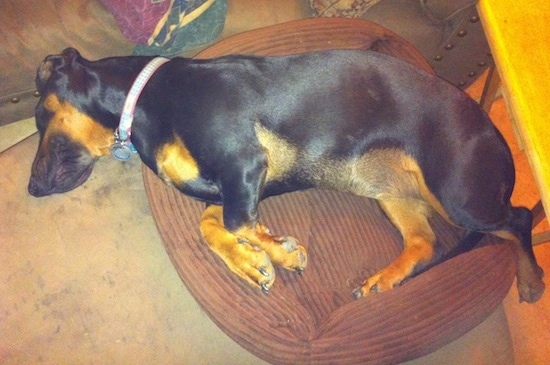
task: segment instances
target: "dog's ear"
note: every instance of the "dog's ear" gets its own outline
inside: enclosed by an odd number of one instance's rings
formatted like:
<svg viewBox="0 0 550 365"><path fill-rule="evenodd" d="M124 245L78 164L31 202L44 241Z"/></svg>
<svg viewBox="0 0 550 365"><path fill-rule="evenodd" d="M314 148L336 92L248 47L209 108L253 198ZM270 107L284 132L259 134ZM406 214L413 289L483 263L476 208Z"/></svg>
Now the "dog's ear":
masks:
<svg viewBox="0 0 550 365"><path fill-rule="evenodd" d="M37 89L40 93L54 72L60 70L67 65L73 63L76 59L80 58L80 53L76 49L72 48L66 48L61 54L57 55L50 55L46 57L39 67L36 74L35 83Z"/></svg>

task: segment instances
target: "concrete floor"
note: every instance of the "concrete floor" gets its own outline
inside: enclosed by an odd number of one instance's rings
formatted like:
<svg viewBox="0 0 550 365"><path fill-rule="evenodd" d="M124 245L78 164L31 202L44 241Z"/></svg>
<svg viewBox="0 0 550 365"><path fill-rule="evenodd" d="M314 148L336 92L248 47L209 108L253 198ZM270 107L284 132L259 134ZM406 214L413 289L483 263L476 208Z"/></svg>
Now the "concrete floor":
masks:
<svg viewBox="0 0 550 365"><path fill-rule="evenodd" d="M0 364L261 364L265 363L243 349L228 337L205 315L180 281L163 247L150 212L142 183L140 165L136 158L126 164L107 158L100 160L88 183L69 193L37 199L30 196L26 190L30 167L38 142L31 121L26 120L0 129L0 249ZM546 293L537 304L520 304L514 285L500 307L485 321L460 339L429 355L409 364L544 364L550 362L550 294ZM504 102L501 98L494 104L491 115L508 140L513 150L518 172L518 182L513 199L516 204L533 206L539 197L525 156L517 147ZM541 266L550 274L550 243L534 248ZM469 89L474 97L479 96L483 79ZM536 230L547 229L546 222ZM548 274L545 281L549 287Z"/></svg>

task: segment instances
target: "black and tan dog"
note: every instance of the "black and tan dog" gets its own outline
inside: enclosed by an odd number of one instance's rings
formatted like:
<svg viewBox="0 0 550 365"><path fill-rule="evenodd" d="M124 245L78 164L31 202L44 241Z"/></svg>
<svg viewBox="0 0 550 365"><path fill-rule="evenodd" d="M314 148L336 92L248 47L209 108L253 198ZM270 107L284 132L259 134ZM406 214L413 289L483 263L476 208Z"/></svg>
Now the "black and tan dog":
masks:
<svg viewBox="0 0 550 365"><path fill-rule="evenodd" d="M257 206L265 197L313 187L329 188L376 199L404 238L404 250L393 263L365 281L354 293L358 297L392 288L433 259L435 236L427 220L435 211L453 224L472 232L490 233L515 243L518 260L518 287L521 299L530 302L537 301L544 291L542 271L537 264L531 245L532 214L528 209L511 207L510 199L515 180L512 156L502 137L479 106L458 89L440 79L393 58L370 51L329 51L302 55L271 58L232 56L209 60L174 59L159 68L146 85L137 103L131 139L143 162L165 181L189 196L209 203L199 224L205 240L235 274L250 283L267 291L274 282L273 263L291 270L303 271L307 262L306 250L292 237L272 235L259 221ZM124 104L132 82L152 57L114 57L93 62L83 59L75 49L67 49L61 55L47 56L37 72L37 86L42 95L36 110L36 121L40 136L40 144L32 169L28 192L35 196L66 192L82 184L88 177L97 158L109 154Z"/></svg>

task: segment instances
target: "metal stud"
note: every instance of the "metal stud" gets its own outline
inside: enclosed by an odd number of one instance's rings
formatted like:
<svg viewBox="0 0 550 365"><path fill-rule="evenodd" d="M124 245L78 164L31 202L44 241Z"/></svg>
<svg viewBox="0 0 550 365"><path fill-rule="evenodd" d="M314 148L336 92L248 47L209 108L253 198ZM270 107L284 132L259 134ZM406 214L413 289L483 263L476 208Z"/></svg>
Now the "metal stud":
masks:
<svg viewBox="0 0 550 365"><path fill-rule="evenodd" d="M476 15L470 17L470 21L471 23L475 23L479 21L479 17Z"/></svg>
<svg viewBox="0 0 550 365"><path fill-rule="evenodd" d="M456 34L460 37L465 37L467 35L467 31L463 30L461 30Z"/></svg>
<svg viewBox="0 0 550 365"><path fill-rule="evenodd" d="M41 95L39 91L35 91L33 94L34 97L40 97Z"/></svg>
<svg viewBox="0 0 550 365"><path fill-rule="evenodd" d="M20 98L18 97L13 97L11 100L12 103L15 104L20 102Z"/></svg>
<svg viewBox="0 0 550 365"><path fill-rule="evenodd" d="M448 44L447 44L444 46L445 50L452 50L454 47L454 45L450 43Z"/></svg>
<svg viewBox="0 0 550 365"><path fill-rule="evenodd" d="M440 61L444 58L440 55L436 55L434 58L435 61Z"/></svg>
<svg viewBox="0 0 550 365"><path fill-rule="evenodd" d="M468 76L471 77L477 76L475 75L478 74L474 71L470 71L472 72L469 72Z"/></svg>

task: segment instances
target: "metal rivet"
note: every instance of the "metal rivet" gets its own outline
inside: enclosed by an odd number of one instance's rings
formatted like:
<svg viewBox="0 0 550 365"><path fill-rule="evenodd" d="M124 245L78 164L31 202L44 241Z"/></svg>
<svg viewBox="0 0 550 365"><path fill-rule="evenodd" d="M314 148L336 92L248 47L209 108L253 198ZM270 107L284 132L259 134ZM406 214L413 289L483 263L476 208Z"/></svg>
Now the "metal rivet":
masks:
<svg viewBox="0 0 550 365"><path fill-rule="evenodd" d="M450 44L447 44L443 47L447 50L452 50L454 47L454 45L449 43Z"/></svg>
<svg viewBox="0 0 550 365"><path fill-rule="evenodd" d="M435 61L440 61L444 58L440 55L436 55L434 58Z"/></svg>
<svg viewBox="0 0 550 365"><path fill-rule="evenodd" d="M473 77L476 76L477 73L475 71L471 71L468 75L469 77Z"/></svg>
<svg viewBox="0 0 550 365"><path fill-rule="evenodd" d="M464 87L466 83L464 81L460 81L458 84L459 87Z"/></svg>
<svg viewBox="0 0 550 365"><path fill-rule="evenodd" d="M41 95L39 91L35 91L33 94L34 97L40 97Z"/></svg>
<svg viewBox="0 0 550 365"><path fill-rule="evenodd" d="M484 67L488 64L484 61L480 61L478 64L479 67Z"/></svg>
<svg viewBox="0 0 550 365"><path fill-rule="evenodd" d="M461 30L456 34L460 37L463 37L467 35L467 31L463 30Z"/></svg>
<svg viewBox="0 0 550 365"><path fill-rule="evenodd" d="M479 17L475 15L470 17L470 22L475 23L479 21Z"/></svg>
<svg viewBox="0 0 550 365"><path fill-rule="evenodd" d="M20 102L20 98L18 97L13 97L11 100L11 102L15 104Z"/></svg>

